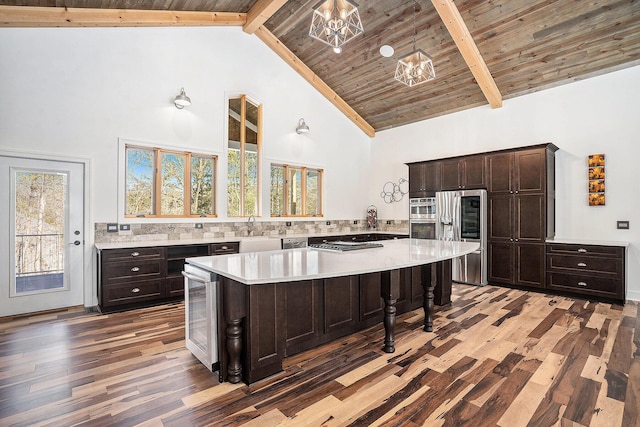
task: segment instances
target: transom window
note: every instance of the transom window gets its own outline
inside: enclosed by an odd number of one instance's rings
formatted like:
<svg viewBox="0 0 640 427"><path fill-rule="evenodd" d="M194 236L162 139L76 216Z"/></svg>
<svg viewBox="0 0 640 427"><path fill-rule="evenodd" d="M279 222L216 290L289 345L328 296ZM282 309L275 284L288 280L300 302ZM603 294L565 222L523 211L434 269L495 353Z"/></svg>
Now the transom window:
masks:
<svg viewBox="0 0 640 427"><path fill-rule="evenodd" d="M244 95L228 99L228 148L227 215L231 217L256 216L260 215L260 157L262 133L262 105L253 102Z"/></svg>
<svg viewBox="0 0 640 427"><path fill-rule="evenodd" d="M271 216L281 217L284 216L322 216L322 177L323 171L320 169L301 166L293 166L282 164L271 164L271 187L270 192L271 212Z"/></svg>
<svg viewBox="0 0 640 427"><path fill-rule="evenodd" d="M125 150L126 161L125 217L212 217L216 215L215 206L215 196L216 156L202 154L126 145Z"/></svg>

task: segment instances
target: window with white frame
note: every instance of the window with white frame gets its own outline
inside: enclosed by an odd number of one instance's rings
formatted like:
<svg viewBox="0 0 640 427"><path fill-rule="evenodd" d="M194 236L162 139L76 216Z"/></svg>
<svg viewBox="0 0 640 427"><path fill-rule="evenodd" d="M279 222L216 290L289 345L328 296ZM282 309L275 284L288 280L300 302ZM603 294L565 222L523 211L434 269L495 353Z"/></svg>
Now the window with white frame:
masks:
<svg viewBox="0 0 640 427"><path fill-rule="evenodd" d="M278 217L311 216L322 216L322 169L299 166L292 166L284 164L271 164L270 212L271 216Z"/></svg>
<svg viewBox="0 0 640 427"><path fill-rule="evenodd" d="M215 202L216 156L212 155L132 145L125 145L125 217L216 217Z"/></svg>
<svg viewBox="0 0 640 427"><path fill-rule="evenodd" d="M228 99L228 137L227 146L228 150L227 197L227 215L231 217L256 216L260 215L260 162L262 131L262 105L253 102L244 95Z"/></svg>

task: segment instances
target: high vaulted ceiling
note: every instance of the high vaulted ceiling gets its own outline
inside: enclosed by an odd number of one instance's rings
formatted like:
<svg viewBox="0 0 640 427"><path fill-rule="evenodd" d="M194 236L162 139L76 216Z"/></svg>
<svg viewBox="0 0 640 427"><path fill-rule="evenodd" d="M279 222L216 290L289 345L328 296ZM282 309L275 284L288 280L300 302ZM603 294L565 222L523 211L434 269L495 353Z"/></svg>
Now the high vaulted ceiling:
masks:
<svg viewBox="0 0 640 427"><path fill-rule="evenodd" d="M242 25L247 33L255 33L371 137L377 131L483 105L500 108L502 100L640 63L640 0L398 0L360 0L359 9L365 32L345 45L341 54L335 54L331 48L308 36L312 10L319 0L0 0L0 26L135 26L168 25ZM432 56L437 76L435 80L410 88L393 80L397 59L413 51L415 5L416 46ZM396 49L393 57L386 58L379 55L379 48L386 44Z"/></svg>

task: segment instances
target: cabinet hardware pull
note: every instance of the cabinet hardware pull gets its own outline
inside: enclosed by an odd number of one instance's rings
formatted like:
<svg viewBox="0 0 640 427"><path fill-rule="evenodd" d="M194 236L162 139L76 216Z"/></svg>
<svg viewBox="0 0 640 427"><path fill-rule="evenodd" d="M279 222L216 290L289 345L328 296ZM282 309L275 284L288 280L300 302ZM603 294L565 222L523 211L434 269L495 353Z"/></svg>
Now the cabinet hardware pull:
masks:
<svg viewBox="0 0 640 427"><path fill-rule="evenodd" d="M587 253L587 250L583 248L580 248L579 247L578 252L583 253Z"/></svg>
<svg viewBox="0 0 640 427"><path fill-rule="evenodd" d="M131 270L133 272L137 272L141 269L139 267L135 266L136 267L132 267Z"/></svg>
<svg viewBox="0 0 640 427"><path fill-rule="evenodd" d="M517 238L516 237L515 242L518 242L520 240Z"/></svg>
<svg viewBox="0 0 640 427"><path fill-rule="evenodd" d="M222 246L221 248L222 250L226 250L229 248L226 246Z"/></svg>
<svg viewBox="0 0 640 427"><path fill-rule="evenodd" d="M131 253L132 258L133 257L136 257L140 255L139 252L135 251Z"/></svg>
<svg viewBox="0 0 640 427"><path fill-rule="evenodd" d="M578 266L581 267L585 267L588 265L585 263L580 262L579 264L578 262Z"/></svg>
<svg viewBox="0 0 640 427"><path fill-rule="evenodd" d="M577 285L582 287L586 287L587 285L587 283L585 282L581 282L583 281L579 282L578 281Z"/></svg>
<svg viewBox="0 0 640 427"><path fill-rule="evenodd" d="M133 288L131 292L134 293L139 293L140 291L140 289L136 287L137 288Z"/></svg>

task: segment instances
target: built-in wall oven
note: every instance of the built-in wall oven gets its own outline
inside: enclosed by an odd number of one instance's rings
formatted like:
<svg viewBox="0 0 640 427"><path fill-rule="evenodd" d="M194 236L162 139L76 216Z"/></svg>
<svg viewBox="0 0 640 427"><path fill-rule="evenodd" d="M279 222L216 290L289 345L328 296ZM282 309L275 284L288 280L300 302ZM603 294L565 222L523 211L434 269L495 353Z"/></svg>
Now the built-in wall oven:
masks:
<svg viewBox="0 0 640 427"><path fill-rule="evenodd" d="M436 239L436 222L437 218L436 205L436 201L435 197L429 197L425 198L410 198L409 203L410 211L409 215L410 231L410 238L429 239Z"/></svg>
<svg viewBox="0 0 640 427"><path fill-rule="evenodd" d="M409 223L410 225L410 238L425 239L436 239L436 220L420 219L410 219Z"/></svg>

